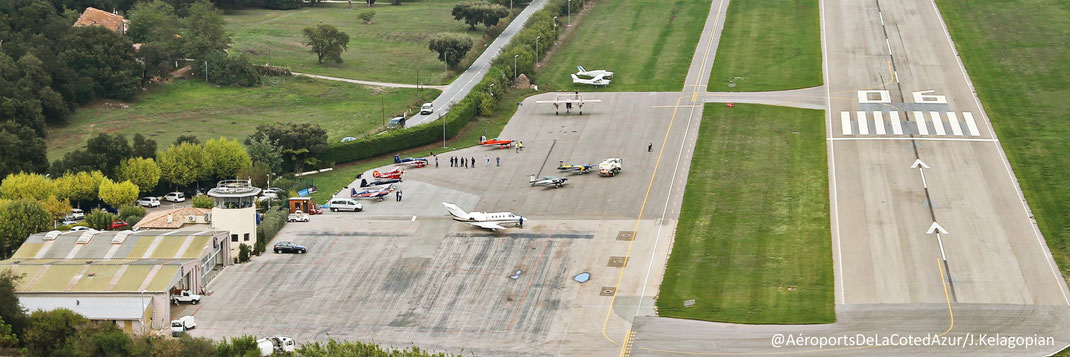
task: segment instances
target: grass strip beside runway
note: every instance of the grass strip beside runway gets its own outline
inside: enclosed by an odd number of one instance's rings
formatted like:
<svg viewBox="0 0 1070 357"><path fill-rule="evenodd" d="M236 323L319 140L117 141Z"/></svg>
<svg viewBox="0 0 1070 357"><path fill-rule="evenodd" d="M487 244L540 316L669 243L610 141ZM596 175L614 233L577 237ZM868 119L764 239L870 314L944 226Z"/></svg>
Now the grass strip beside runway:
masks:
<svg viewBox="0 0 1070 357"><path fill-rule="evenodd" d="M627 91L680 91L683 87L691 60L710 11L710 1L692 0L670 0L666 1L644 0L598 0L580 22L574 22L573 26L578 26L557 50L552 59L539 72L536 83L547 90L569 90L622 92ZM576 66L583 66L589 70L606 70L615 72L610 85L604 88L573 84L570 74L578 72ZM567 22L566 18L560 16L559 21L563 24ZM557 30L563 31L567 28L562 25Z"/></svg>
<svg viewBox="0 0 1070 357"><path fill-rule="evenodd" d="M779 324L827 323L834 321L833 272L830 231L828 183L824 120L822 111L744 104L729 109L720 104L706 104L688 180L675 240L657 303L659 316L738 323ZM684 301L694 299L694 307L684 307Z"/></svg>
<svg viewBox="0 0 1070 357"><path fill-rule="evenodd" d="M748 0L730 2L708 85L708 91L764 91L794 89L818 86L822 84L822 59L820 39L820 14L817 0Z"/></svg>
<svg viewBox="0 0 1070 357"><path fill-rule="evenodd" d="M1038 225L1064 277L1070 277L1070 186L1065 183L1070 174L1070 122L1066 118L1070 111L1070 74L1065 66L1070 60L1070 48L1066 42L1070 37L1070 3L1063 1L1022 0L991 2L937 0L937 3L971 79L1000 140Z"/></svg>

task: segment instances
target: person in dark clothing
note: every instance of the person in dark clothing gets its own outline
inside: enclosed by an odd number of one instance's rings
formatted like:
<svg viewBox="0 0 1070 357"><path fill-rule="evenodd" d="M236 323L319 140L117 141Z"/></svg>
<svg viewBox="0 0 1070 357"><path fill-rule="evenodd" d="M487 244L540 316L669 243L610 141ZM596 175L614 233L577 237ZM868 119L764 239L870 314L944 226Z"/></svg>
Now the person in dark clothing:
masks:
<svg viewBox="0 0 1070 357"><path fill-rule="evenodd" d="M496 157L496 166L500 166L500 157Z"/></svg>
<svg viewBox="0 0 1070 357"><path fill-rule="evenodd" d="M648 144L648 152L652 152L652 142Z"/></svg>
<svg viewBox="0 0 1070 357"><path fill-rule="evenodd" d="M523 229L523 219L524 221L523 217L520 217L519 220L519 228Z"/></svg>
<svg viewBox="0 0 1070 357"><path fill-rule="evenodd" d="M470 161L470 168L475 166L475 159L473 156Z"/></svg>
<svg viewBox="0 0 1070 357"><path fill-rule="evenodd" d="M454 167L454 157L450 157L450 163L451 167Z"/></svg>
<svg viewBox="0 0 1070 357"><path fill-rule="evenodd" d="M435 167L438 168L439 166L439 162L437 158L437 156L435 156Z"/></svg>
<svg viewBox="0 0 1070 357"><path fill-rule="evenodd" d="M398 190L397 192L396 190L396 199L399 203L402 199L402 191Z"/></svg>

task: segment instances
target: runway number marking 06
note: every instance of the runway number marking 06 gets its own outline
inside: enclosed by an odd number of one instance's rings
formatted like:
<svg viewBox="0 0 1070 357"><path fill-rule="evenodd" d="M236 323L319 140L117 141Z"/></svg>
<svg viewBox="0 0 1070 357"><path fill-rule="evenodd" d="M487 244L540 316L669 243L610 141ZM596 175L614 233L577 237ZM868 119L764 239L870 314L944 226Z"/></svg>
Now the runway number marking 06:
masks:
<svg viewBox="0 0 1070 357"><path fill-rule="evenodd" d="M857 135L861 136L880 135L904 136L909 135L932 136L981 136L972 112L961 112L961 117L958 112L950 111L915 111L909 112L911 121L903 122L899 111L882 111L878 110L873 112L861 111L841 111L841 125L842 135ZM891 97L889 90L859 90L857 94L858 104L892 104ZM925 90L910 93L914 103L921 104L947 104L947 96L935 94L936 90ZM873 115L873 121L869 121L869 115Z"/></svg>

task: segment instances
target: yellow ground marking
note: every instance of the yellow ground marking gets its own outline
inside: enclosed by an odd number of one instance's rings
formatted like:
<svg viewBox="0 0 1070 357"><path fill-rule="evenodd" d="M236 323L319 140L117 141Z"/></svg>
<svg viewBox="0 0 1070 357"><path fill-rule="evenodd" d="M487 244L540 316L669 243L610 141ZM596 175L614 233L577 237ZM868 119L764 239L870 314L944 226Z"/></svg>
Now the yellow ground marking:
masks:
<svg viewBox="0 0 1070 357"><path fill-rule="evenodd" d="M944 290L947 303L950 320L950 326L944 332L939 334L939 336L943 336L952 330L954 326L954 317L950 298L943 266L940 260L936 259L941 276L941 280Z"/></svg>

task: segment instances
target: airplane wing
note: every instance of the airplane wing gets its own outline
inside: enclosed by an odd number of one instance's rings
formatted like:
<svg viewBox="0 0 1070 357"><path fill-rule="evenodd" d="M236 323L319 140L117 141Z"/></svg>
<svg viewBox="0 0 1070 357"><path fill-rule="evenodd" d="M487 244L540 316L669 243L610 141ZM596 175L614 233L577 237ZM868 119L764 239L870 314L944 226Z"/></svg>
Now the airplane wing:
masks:
<svg viewBox="0 0 1070 357"><path fill-rule="evenodd" d="M481 228L494 230L501 229L506 229L506 228L494 222L465 222L476 226L477 226Z"/></svg>

